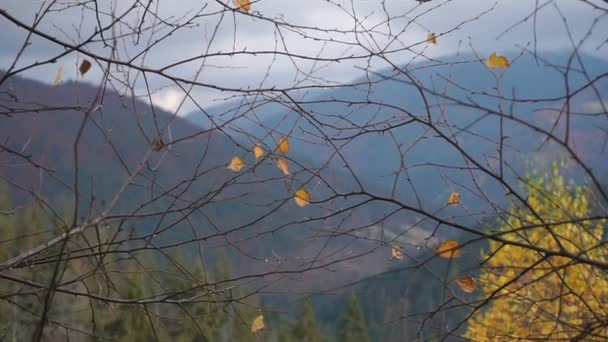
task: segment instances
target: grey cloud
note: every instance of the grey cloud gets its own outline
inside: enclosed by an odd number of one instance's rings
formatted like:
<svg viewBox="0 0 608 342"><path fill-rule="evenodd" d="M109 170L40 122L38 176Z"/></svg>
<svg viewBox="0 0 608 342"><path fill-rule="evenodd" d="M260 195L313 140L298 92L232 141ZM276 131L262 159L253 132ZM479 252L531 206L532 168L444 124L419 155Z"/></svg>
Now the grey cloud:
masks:
<svg viewBox="0 0 608 342"><path fill-rule="evenodd" d="M401 37L401 44L409 44L423 40L429 30L442 35L436 46L423 45L415 48L429 56L438 58L459 52L470 52L469 44L482 55L495 50L507 52L530 43L533 36L533 20L526 21L498 39L499 34L532 12L536 1L519 1L499 0L494 10L474 22L464 23L492 7L494 3L475 0L431 1L419 6L416 1L385 0L386 13L378 0L337 1L333 4L320 0L309 1L261 0L253 4L253 11L296 24L350 30L359 26L351 16L353 10L359 18L366 18L363 24L376 30L373 38L383 46L387 42L382 33L401 31L410 18L418 18ZM193 28L177 32L166 41L154 47L144 62L148 67L161 67L205 52L216 25L220 22L215 40L210 47L210 51L253 50L274 50L276 44L282 49L282 41L277 38L274 24L231 12L226 12L221 16L216 14L201 17ZM286 85L293 81L296 74L291 59L279 56L257 56L208 58L199 79L204 82L234 87L254 87L259 85L271 65L271 72L266 85ZM582 37L598 13L583 1L561 0L544 7L537 17L536 28L539 50L556 50L570 47L557 7L568 17L568 22L576 39ZM52 12L40 28L63 39L92 32L96 26L96 20L91 13L86 13L85 21L81 22L81 12L77 9L63 12ZM362 49L335 42L326 44L309 39L304 39L296 33L283 29L290 52L311 55L320 54L325 57L334 57L344 54L361 53ZM214 13L222 7L215 1L184 0L180 1L159 0L152 3L158 7L160 17L169 20L191 14L206 5L204 13ZM5 45L0 51L0 61L4 66L13 58L26 33L0 18L4 30L1 34ZM335 63L327 66L319 73L330 81L342 82L360 76L360 71L354 68L355 63ZM41 3L37 1L7 0L0 6L16 17L31 22L34 13ZM25 59L27 63L56 55L62 49L37 38L26 52ZM584 52L598 56L605 55L605 46L598 49L605 37L597 34L582 48ZM203 62L199 60L171 70L174 75L191 78ZM56 66L47 66L26 75L47 81L52 80ZM204 104L211 102L218 94L206 89L195 89L193 94ZM390 56L397 62L408 61L414 55L408 51ZM405 19L395 20L390 27L382 24L387 14L391 16L408 15ZM170 85L169 81L156 77L151 77L153 88ZM370 48L376 49L369 36L361 33L358 37ZM595 32L608 32L605 20L600 20ZM297 66L308 71L313 63L300 59ZM334 37L349 42L356 41L353 33ZM134 23L143 13L141 6L127 22ZM76 65L76 54L61 62L68 65ZM130 5L132 1L119 1L118 13ZM126 47L131 55L142 49L144 45ZM107 12L111 2L99 1ZM385 67L380 61L372 61L374 67ZM93 80L100 75L92 73L88 80ZM159 94L159 99L167 99L167 93ZM77 75L74 68L66 77ZM427 14L420 15L431 8L436 8ZM147 23L155 19L148 14ZM91 48L105 51L99 45ZM184 110L190 110L194 106L188 105Z"/></svg>

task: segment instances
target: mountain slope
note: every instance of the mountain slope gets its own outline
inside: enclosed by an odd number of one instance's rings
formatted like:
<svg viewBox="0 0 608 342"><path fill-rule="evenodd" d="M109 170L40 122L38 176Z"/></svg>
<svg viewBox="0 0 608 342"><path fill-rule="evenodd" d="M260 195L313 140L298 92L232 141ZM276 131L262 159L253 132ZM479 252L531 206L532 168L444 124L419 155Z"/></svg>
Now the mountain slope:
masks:
<svg viewBox="0 0 608 342"><path fill-rule="evenodd" d="M69 82L56 87L13 76L0 89L0 102L5 108L0 116L0 133L8 150L0 152L0 175L20 187L12 187L14 198L25 205L31 201L31 192L43 195L55 208L71 208L75 200L75 146L80 126L84 124L78 145L78 196L81 216L102 211L117 197L116 204L109 213L110 220L124 226L124 239L143 243L148 239L160 246L178 245L192 251L200 244L212 258L219 249L227 249L234 265L235 276L275 271L305 269L315 257L320 262L332 262L351 252L340 248L344 243L352 244L353 237L332 237L330 246L326 245L325 229L339 224L347 226L366 225L387 212L382 206L372 205L354 209L343 214L324 218L322 228L316 218L332 212L327 205L310 206L305 210L296 206L292 199L295 190L303 185L314 191L313 199L328 193L322 185L308 183L312 173L302 167L308 167L312 158L289 151L291 175L285 178L275 164L276 155L268 155L256 163L250 150L253 143L231 137L220 130L208 130L110 89L106 89L100 102L93 101L99 89L91 84ZM343 271L324 277L307 276L294 281L302 290L371 274L376 271L373 261L360 262L355 260L340 267ZM352 182L344 181L340 170L322 169L324 179L343 191L352 188ZM246 167L239 173L229 172L226 167L232 156L241 156L246 162ZM152 150L160 132L166 146L158 151ZM370 248L368 243L359 243L355 250L362 251ZM351 200L340 200L340 206L356 203ZM362 268L352 266L364 264L370 265ZM87 108L94 108L87 117Z"/></svg>
<svg viewBox="0 0 608 342"><path fill-rule="evenodd" d="M564 148L548 140L538 129L554 134L558 138L564 138L566 117L562 112L567 79L571 92L606 71L608 62L581 55L582 66L575 57L567 77L563 75L570 55L563 53L551 53L537 60L527 54L514 59L510 69L491 72L475 56L465 55L446 59L445 63L416 63L403 67L408 75L392 70L380 70L366 78L353 81L353 85L314 91L306 95L294 94L303 113L285 98L272 99L246 98L210 108L206 111L218 119L230 118L234 132L244 131L262 140L269 131L288 134L298 142L293 148L301 156L315 156L318 163L330 160L331 166L340 170L346 164L367 186L379 189L385 194L393 190L393 175L401 170L399 197L415 204L414 189L421 201L434 207L443 204L451 186L462 189L464 201L474 208L482 208L488 201L482 196L466 193L463 188L476 188L473 177L479 177L479 182L489 198L502 203L505 190L485 172L469 172L472 160L498 174L500 153L505 162L505 177L513 184L530 162L540 165L543 161L569 158ZM570 145L580 158L601 178L606 177L608 170L602 156L608 122L596 95L608 93L608 82L601 78L594 86L583 89L569 98L570 114ZM488 110L513 115L513 119L505 119L503 123L504 145L500 152L501 119L496 115L488 114ZM204 126L201 113L191 113L188 117L191 121ZM425 85L424 99L412 81ZM340 148L341 156L336 155L336 146ZM468 158L464 158L462 151L468 152ZM332 138L335 146L326 143Z"/></svg>

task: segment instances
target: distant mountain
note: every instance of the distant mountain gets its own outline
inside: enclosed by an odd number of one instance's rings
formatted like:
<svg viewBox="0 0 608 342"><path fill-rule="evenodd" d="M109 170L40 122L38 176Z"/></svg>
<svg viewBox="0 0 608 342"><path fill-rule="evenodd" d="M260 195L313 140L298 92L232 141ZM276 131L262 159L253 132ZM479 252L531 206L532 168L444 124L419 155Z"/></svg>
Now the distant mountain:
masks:
<svg viewBox="0 0 608 342"><path fill-rule="evenodd" d="M59 209L74 200L74 144L87 107L93 109L83 129L79 146L79 192L86 202L95 193L93 207L97 209L109 202L135 170L141 168L111 214L117 216L129 213L150 214L144 218L131 218L123 225L137 236L157 230L162 231L152 240L161 245L177 241L192 241L212 235L202 243L211 256L220 248L229 250L236 276L272 270L298 270L347 256L369 251L368 255L324 269L272 279L262 302L271 307L285 306L291 294L331 288L353 280L362 280L354 289L361 294L372 334L378 340L398 340L397 336L415 336L415 321L388 329L394 320L410 320L399 315L433 309L433 303L421 303L427 292L436 296L442 289L440 281L427 269L401 273L389 261L390 249L385 243L395 241L406 247L408 256L427 255L440 238L460 234L444 227L432 238L428 237L435 223L385 203L371 203L333 216L334 211L358 202L357 198L338 199L302 210L291 201L294 190L303 185L310 189L315 200L330 194L319 175L341 193L356 190L359 182L371 193L392 197L455 221L472 222L469 212L480 213L491 210L487 201L471 190L479 186L494 203L505 204L505 193L496 181L476 170L470 171L457 147L463 148L483 166L496 171L500 121L483 110L500 108L561 137L565 120L558 111L564 100L540 101L563 94L565 83L559 72L527 56L514 60L512 68L504 71L499 93L528 101L511 107L509 102L486 94L497 84L493 74L471 56L461 56L442 66L426 62L407 66L409 75L457 101L452 101L426 93L435 130L428 128L423 100L409 79L390 70L380 70L368 79L356 79L353 86L298 95L306 112L314 114L314 119L299 111L286 98L266 99L245 98L205 110L223 125L221 130L213 129L203 113L191 113L186 121L113 89L104 89L100 103L91 103L100 90L91 84L71 82L52 86L15 76L0 86L0 134L3 144L23 156L0 151L0 176L47 196ZM604 141L608 121L595 93L608 94L608 81L576 94L569 103L572 113L586 112L572 117L571 145L599 177L606 176ZM553 144L544 143L537 131L513 121L504 121L507 177L512 181L530 163L563 157L563 151ZM271 151L282 134L290 136L291 148L287 155L292 175L283 177L270 156L257 164L249 149L256 143ZM317 297L314 304L324 325L335 323L342 297ZM607 61L584 57L584 65L591 77L608 70ZM238 177L225 169L232 156L245 158L247 165ZM450 191L461 191L463 207L444 207ZM576 72L568 74L572 90L584 81ZM472 109L457 105L458 100L476 101L483 109ZM160 131L165 147L157 151L151 151ZM389 133L384 131L387 122L403 124ZM480 247L475 245L468 254L474 263ZM22 190L15 189L14 197L22 201L27 198ZM437 135L456 138L456 148ZM556 54L547 58L563 62L568 56ZM421 118L408 124L406 111ZM139 163L148 152L153 156L145 166ZM395 271L384 276L368 278L389 269ZM360 128L370 121L377 123L366 131ZM309 220L327 214L327 220ZM176 209L164 216L167 208ZM66 108L80 106L82 111Z"/></svg>
<svg viewBox="0 0 608 342"><path fill-rule="evenodd" d="M332 170L343 170L342 176L353 179L344 167L343 159L369 190L382 195L390 195L396 183L396 197L416 208L421 201L423 208L442 217L475 225L469 213L477 213L482 220L495 209L476 190L479 186L494 205L506 205L505 191L497 182L481 172L464 170L469 167L456 147L438 136L438 132L456 140L459 146L483 166L497 172L500 126L498 117L487 114L487 109L513 113L515 119L532 124L527 126L514 120L505 120L503 128L506 138L504 142L505 175L512 185L516 185L518 175L523 175L528 167L536 168L566 158L563 148L545 139L534 127L563 138L566 116L559 113L565 104L566 79L571 91L588 82L582 70L592 79L608 71L608 61L582 55L582 65L574 58L570 72L565 77L569 54L554 53L537 60L527 55L512 60L512 68L491 73L475 56L466 55L447 59L448 64L416 63L403 67L415 81L434 86L436 94L444 94L451 99L442 98L430 92L425 92L436 132L422 122L404 123L408 118L406 111L426 120L425 107L419 92L410 79L390 69L380 70L364 79L355 79L350 86L294 94L300 108L284 98L245 97L205 109L205 114L194 112L186 117L201 127L209 127L206 114L221 122L230 122L228 129L237 137L271 143L271 137L282 134L291 136L293 151L300 157L307 157L313 166L329 161ZM445 275L445 263L437 262L425 267L404 271L396 263L386 275L366 278L351 288L362 300L373 340L392 341L413 340L417 337L431 338L438 324L458 323L464 311L454 310L446 315L437 315L426 321L425 329L418 331L423 318L442 304L443 283L437 275ZM604 110L608 103L608 82L605 78L570 97L570 145L603 183L608 183L608 165L605 161L608 117ZM422 218L414 214L399 212L371 228L353 230L352 235L372 241L395 241L408 249L406 254L415 256L418 242L429 237L428 225L416 223ZM320 321L327 323L337 321L343 297L320 294L315 302ZM481 245L469 246L466 260L460 259L457 265L465 270L476 268ZM466 211L461 208L443 208L450 191L460 191ZM409 174L402 173L397 183L391 177L401 166L401 156ZM402 127L384 133L382 122L403 123ZM324 137L334 138L342 153L340 159ZM456 236L464 241L469 240L452 229L443 229L440 234ZM358 129L371 121L377 122L375 133ZM369 260L362 268L386 265L385 261ZM496 94L497 75L500 94L520 101L501 100ZM459 105L458 101L480 104L481 110ZM382 209L370 209L370 217L380 220ZM578 177L581 171L574 169L570 176ZM603 97L604 105L598 99L598 93ZM422 247L423 257L429 251ZM416 193L408 182L415 184Z"/></svg>
<svg viewBox="0 0 608 342"><path fill-rule="evenodd" d="M25 193L29 190L43 195L57 208L71 207L74 199L74 144L88 108L93 108L84 126L78 146L80 207L82 216L88 213L90 203L97 212L111 201L129 177L141 169L126 188L111 215L115 217L132 214L137 216L120 223L136 237L159 231L153 240L161 246L177 241L192 241L207 236L213 236L201 242L211 256L218 248L227 249L233 261L235 275L240 275L279 269L288 270L301 269L324 248L327 238L315 238L338 224L364 226L383 216L387 209L379 205L370 205L352 210L343 215L325 219L323 228L315 221L307 222L310 218L328 214L332 208L311 206L304 210L296 206L292 200L294 191L310 178L310 172L306 172L297 164L309 166L315 158L306 155L300 156L298 151L288 153L292 175L284 177L269 156L257 164L250 150L254 142L230 136L227 130L207 130L113 89L103 89L101 101L93 103L99 88L88 83L68 82L54 86L18 77L11 77L0 88L0 133L4 145L22 156L0 151L0 176L27 189L12 188L18 203L32 198ZM303 289L371 274L378 269L369 261L370 267L358 268L346 263L342 271L324 278L310 276L297 280L297 285ZM352 187L352 182L344 180L343 171L323 169L324 177L335 186L344 190ZM245 159L247 166L238 175L225 168L234 155ZM315 198L322 198L327 191L323 186L308 184ZM151 151L160 131L166 147L158 151ZM352 242L352 237L333 237L332 243ZM147 152L153 155L145 165L140 164ZM365 250L364 244L350 245L356 250ZM345 206L353 200L339 200L338 205ZM359 260L351 264L363 265Z"/></svg>
<svg viewBox="0 0 608 342"><path fill-rule="evenodd" d="M462 149L483 166L498 172L500 121L497 116L487 115L486 109L514 114L514 118L564 137L566 116L559 112L565 104L566 79L571 91L588 81L582 70L592 79L608 70L608 61L581 55L582 64L574 57L569 73L564 73L570 56L564 53L550 53L537 60L530 55L512 56L512 68L490 72L476 56L466 55L450 58L441 63L426 62L414 63L402 67L410 78L394 70L379 70L365 78L353 80L353 85L312 91L307 94L293 93L304 113L280 95L274 99L247 97L208 108L205 115L196 111L186 116L189 120L203 127L207 126L206 115L211 115L218 121L229 121L233 135L267 141L266 134L289 134L293 140L293 151L300 156L308 156L319 164L331 160L329 165L335 169L343 169L345 159L351 169L365 185L387 195L394 188L391 176L400 169L402 160L409 173L402 173L396 195L402 200L416 205L419 199L431 208L437 208L444 204L451 187L462 192L464 203L479 211L492 210L485 199L466 190L480 185L489 197L499 203L504 202L504 191L497 182L481 172L462 170L472 165L466 163L458 148ZM585 163L595 171L598 177L606 179L608 168L603 156L608 125L608 114L603 113L596 94L608 94L608 80L604 79L572 96L568 104L573 114L569 117L571 127L570 144ZM515 184L518 174L522 174L529 163L536 164L565 157L565 152L534 129L514 120L505 120L503 128L505 136L503 153L506 177ZM427 120L424 101L412 81L431 87L435 92L424 92L436 132L423 122ZM339 158L333 147L327 143L327 137L334 139L342 154ZM403 125L388 132L383 131L389 122ZM374 121L373 132L356 129ZM421 121L406 123L409 118L406 112L418 116ZM439 133L458 142L457 148L440 137ZM479 104L479 109L462 106L460 102ZM406 177L417 187L409 186ZM315 119L307 116L305 112L313 114ZM507 98L522 99L514 102Z"/></svg>

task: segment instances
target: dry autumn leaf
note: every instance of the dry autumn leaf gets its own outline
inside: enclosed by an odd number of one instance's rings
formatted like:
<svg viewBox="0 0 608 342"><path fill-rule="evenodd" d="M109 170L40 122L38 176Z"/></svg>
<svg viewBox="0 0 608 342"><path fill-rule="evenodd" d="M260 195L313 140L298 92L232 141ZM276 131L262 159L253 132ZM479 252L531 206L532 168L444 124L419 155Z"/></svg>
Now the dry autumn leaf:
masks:
<svg viewBox="0 0 608 342"><path fill-rule="evenodd" d="M468 293L471 293L475 291L477 287L475 280L471 277L465 277L463 278L457 279L456 282L460 288L464 291Z"/></svg>
<svg viewBox="0 0 608 342"><path fill-rule="evenodd" d="M427 42L433 44L437 44L436 38L436 34L434 32L430 32L427 36Z"/></svg>
<svg viewBox="0 0 608 342"><path fill-rule="evenodd" d="M461 256L461 252L459 248L459 244L458 241L454 240L447 240L443 242L436 248L436 251L440 257L448 259L459 257Z"/></svg>
<svg viewBox="0 0 608 342"><path fill-rule="evenodd" d="M244 161L239 157L233 157L231 160L231 161L227 168L232 171L239 172L245 165Z"/></svg>
<svg viewBox="0 0 608 342"><path fill-rule="evenodd" d="M455 205L460 203L460 193L458 192L452 192L449 197L448 200L448 205Z"/></svg>
<svg viewBox="0 0 608 342"><path fill-rule="evenodd" d="M264 319L263 315L258 315L253 321L251 325L251 332L255 333L256 332L260 330L264 329L265 325L264 323Z"/></svg>
<svg viewBox="0 0 608 342"><path fill-rule="evenodd" d="M80 74L83 76L88 72L92 65L90 64L92 63L87 60L86 59L82 61L79 68Z"/></svg>
<svg viewBox="0 0 608 342"><path fill-rule="evenodd" d="M287 137L283 136L279 138L277 146L279 151L283 153L287 153L288 152L290 147L289 142Z"/></svg>
<svg viewBox="0 0 608 342"><path fill-rule="evenodd" d="M403 257L403 252L399 246L393 245L392 244L391 253L392 258L398 259L402 259Z"/></svg>
<svg viewBox="0 0 608 342"><path fill-rule="evenodd" d="M264 155L264 150L261 146L257 145L256 144L253 148L253 152L256 159L256 160L260 158Z"/></svg>
<svg viewBox="0 0 608 342"><path fill-rule="evenodd" d="M53 82L53 85L57 85L61 82L63 73L63 67L60 66L57 70L56 73L55 78Z"/></svg>
<svg viewBox="0 0 608 342"><path fill-rule="evenodd" d="M251 1L249 0L234 0L234 4L237 8L239 10L245 13L248 13L251 9Z"/></svg>
<svg viewBox="0 0 608 342"><path fill-rule="evenodd" d="M506 68L510 67L510 63L506 57L499 55L497 55L495 51L486 59L485 64L490 68Z"/></svg>
<svg viewBox="0 0 608 342"><path fill-rule="evenodd" d="M310 193L306 190L302 188L298 190L297 190L295 194L294 199L295 203L300 207L305 207L309 205L310 195Z"/></svg>
<svg viewBox="0 0 608 342"><path fill-rule="evenodd" d="M524 286L530 284L533 280L533 274L532 270L528 270L517 279L517 282Z"/></svg>
<svg viewBox="0 0 608 342"><path fill-rule="evenodd" d="M282 172L285 176L290 175L288 166L287 161L286 159L281 157L282 158L278 158L277 162L277 166Z"/></svg>
<svg viewBox="0 0 608 342"><path fill-rule="evenodd" d="M153 141L152 151L158 152L160 151L166 146L164 142L160 136Z"/></svg>

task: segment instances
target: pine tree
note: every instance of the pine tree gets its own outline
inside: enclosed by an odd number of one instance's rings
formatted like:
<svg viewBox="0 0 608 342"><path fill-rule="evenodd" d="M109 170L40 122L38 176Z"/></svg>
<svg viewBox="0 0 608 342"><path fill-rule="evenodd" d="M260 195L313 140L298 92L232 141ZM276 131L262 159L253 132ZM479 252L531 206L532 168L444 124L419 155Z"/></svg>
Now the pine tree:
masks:
<svg viewBox="0 0 608 342"><path fill-rule="evenodd" d="M290 340L301 342L317 342L324 341L323 333L320 329L316 320L314 311L309 301L305 301L302 306L301 313L297 320L294 324L290 332L289 337Z"/></svg>
<svg viewBox="0 0 608 342"><path fill-rule="evenodd" d="M363 312L358 299L353 292L348 296L338 327L337 340L341 342L365 342L369 341L367 326Z"/></svg>
<svg viewBox="0 0 608 342"><path fill-rule="evenodd" d="M13 242L16 237L17 231L17 213L13 209L9 194L8 187L4 180L0 178L0 240L5 242L0 245L0 258L5 261L16 254L16 250ZM20 317L19 313L15 307L8 304L4 300L0 304L0 324L9 328L0 330L0 340L4 341L17 340L18 321ZM14 283L4 280L0 280L0 295L10 294L17 291Z"/></svg>
<svg viewBox="0 0 608 342"><path fill-rule="evenodd" d="M164 336L164 330L158 329L159 325L153 313L153 307L134 304L132 305L119 305L115 313L114 319L105 325L104 329L114 337L120 340L138 342L162 340ZM120 286L125 293L125 297L131 299L139 299L146 295L147 290L146 286L147 282L142 270L136 262L130 262L122 279L124 280Z"/></svg>

